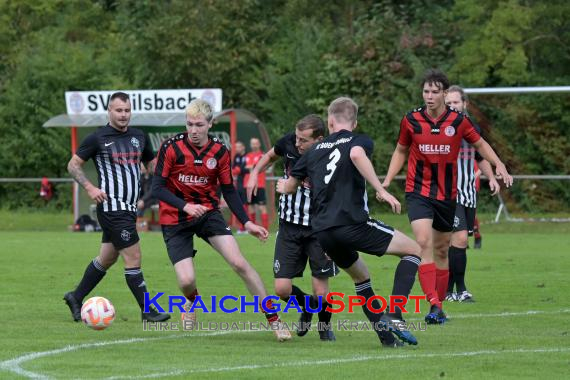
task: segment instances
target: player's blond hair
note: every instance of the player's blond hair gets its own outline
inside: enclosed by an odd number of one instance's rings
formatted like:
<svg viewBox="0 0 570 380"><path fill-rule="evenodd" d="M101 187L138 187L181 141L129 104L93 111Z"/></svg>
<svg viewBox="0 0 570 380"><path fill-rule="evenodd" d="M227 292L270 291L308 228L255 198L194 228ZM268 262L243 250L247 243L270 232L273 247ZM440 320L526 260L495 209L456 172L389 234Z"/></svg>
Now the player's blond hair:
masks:
<svg viewBox="0 0 570 380"><path fill-rule="evenodd" d="M357 120L358 112L358 106L351 98L345 97L339 97L330 104L328 108L328 115L333 117L337 122L354 124Z"/></svg>
<svg viewBox="0 0 570 380"><path fill-rule="evenodd" d="M189 117L198 117L202 116L209 122L211 122L213 118L213 113L212 106L207 101L200 99L194 99L187 105L186 110L186 115Z"/></svg>

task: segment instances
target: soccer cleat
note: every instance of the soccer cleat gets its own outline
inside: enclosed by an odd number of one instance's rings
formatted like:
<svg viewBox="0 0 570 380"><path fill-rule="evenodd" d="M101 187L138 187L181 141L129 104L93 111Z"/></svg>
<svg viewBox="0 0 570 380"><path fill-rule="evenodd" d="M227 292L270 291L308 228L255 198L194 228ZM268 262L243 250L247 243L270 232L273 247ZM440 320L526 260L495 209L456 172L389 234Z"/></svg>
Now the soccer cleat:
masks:
<svg viewBox="0 0 570 380"><path fill-rule="evenodd" d="M449 302L453 302L458 301L458 297L457 293L453 292L448 292L446 297L445 300Z"/></svg>
<svg viewBox="0 0 570 380"><path fill-rule="evenodd" d="M416 338L409 331L405 329L405 321L390 315L386 314L383 314L379 322L386 328L398 337L402 342L407 343L411 345L417 345L418 343Z"/></svg>
<svg viewBox="0 0 570 380"><path fill-rule="evenodd" d="M476 237L474 240L474 249L481 249L482 247L482 237Z"/></svg>
<svg viewBox="0 0 570 380"><path fill-rule="evenodd" d="M311 325L311 321L313 316L313 314L306 311L303 311L300 316L299 321L299 325L296 330L297 336L301 337L305 336L310 329Z"/></svg>
<svg viewBox="0 0 570 380"><path fill-rule="evenodd" d="M194 330L196 323L197 317L196 319L196 314L194 310L190 311L192 307L193 303L191 301L187 300L184 306L184 308L185 312L181 314L181 319L183 323L183 326L185 330Z"/></svg>
<svg viewBox="0 0 570 380"><path fill-rule="evenodd" d="M291 334L289 330L287 330L282 321L278 318L272 322L270 322L273 331L278 341L281 342L286 341L291 339Z"/></svg>
<svg viewBox="0 0 570 380"><path fill-rule="evenodd" d="M430 309L430 313L428 313L425 317L425 322L428 324L441 324L446 323L447 319L446 315L441 308L436 305L432 305Z"/></svg>
<svg viewBox="0 0 570 380"><path fill-rule="evenodd" d="M319 334L321 342L322 341L336 341L336 338L333 331L330 329L325 329L323 330L319 330Z"/></svg>
<svg viewBox="0 0 570 380"><path fill-rule="evenodd" d="M81 311L82 303L77 300L73 294L73 292L69 292L64 295L63 299L66 303L70 310L74 321L77 322L81 321Z"/></svg>
<svg viewBox="0 0 570 380"><path fill-rule="evenodd" d="M161 322L166 321L170 319L170 314L158 312L155 307L150 307L148 313L142 312L141 313L141 319L142 321L155 322Z"/></svg>
<svg viewBox="0 0 570 380"><path fill-rule="evenodd" d="M457 299L459 302L466 303L474 303L475 301L472 296L473 295L466 290L461 293L457 295Z"/></svg>
<svg viewBox="0 0 570 380"><path fill-rule="evenodd" d="M403 347L404 345L404 343L396 339L393 339L391 342L385 341L382 342L382 347L387 348L396 348Z"/></svg>

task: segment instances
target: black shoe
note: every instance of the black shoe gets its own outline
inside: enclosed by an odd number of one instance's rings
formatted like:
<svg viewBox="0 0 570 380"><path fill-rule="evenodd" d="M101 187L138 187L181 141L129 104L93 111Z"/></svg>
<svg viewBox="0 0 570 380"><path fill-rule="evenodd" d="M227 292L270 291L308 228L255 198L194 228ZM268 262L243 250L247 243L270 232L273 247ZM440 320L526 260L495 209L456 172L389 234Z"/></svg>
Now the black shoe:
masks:
<svg viewBox="0 0 570 380"><path fill-rule="evenodd" d="M482 247L482 237L478 237L480 238L475 238L474 243L474 249L481 249Z"/></svg>
<svg viewBox="0 0 570 380"><path fill-rule="evenodd" d="M314 313L310 313L306 311L303 311L300 316L299 321L299 325L296 330L297 336L302 337L306 335L310 329L311 325L311 321Z"/></svg>
<svg viewBox="0 0 570 380"><path fill-rule="evenodd" d="M428 313L425 317L425 322L428 324L442 324L446 322L447 321L447 317L446 315L441 308L436 305L432 305L430 309L430 313Z"/></svg>
<svg viewBox="0 0 570 380"><path fill-rule="evenodd" d="M63 299L66 303L70 310L74 321L77 322L81 321L81 310L82 304L78 301L77 300L73 294L73 292L69 292L64 295Z"/></svg>
<svg viewBox="0 0 570 380"><path fill-rule="evenodd" d="M161 322L169 320L171 318L170 314L164 313L160 313L153 307L151 308L150 308L148 313L142 312L141 313L141 321L157 322Z"/></svg>
<svg viewBox="0 0 570 380"><path fill-rule="evenodd" d="M333 331L331 329L327 329L325 330L319 330L319 334L321 342L322 341L336 341L336 338Z"/></svg>

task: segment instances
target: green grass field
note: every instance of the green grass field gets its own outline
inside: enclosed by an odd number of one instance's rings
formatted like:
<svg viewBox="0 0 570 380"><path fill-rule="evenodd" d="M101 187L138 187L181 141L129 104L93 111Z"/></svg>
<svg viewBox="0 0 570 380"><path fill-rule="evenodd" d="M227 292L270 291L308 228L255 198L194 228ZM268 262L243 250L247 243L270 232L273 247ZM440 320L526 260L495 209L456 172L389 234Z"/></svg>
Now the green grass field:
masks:
<svg viewBox="0 0 570 380"><path fill-rule="evenodd" d="M22 216L0 211L3 221L0 225L0 300L3 343L0 347L0 378L55 378L59 379L222 378L227 379L310 378L314 379L351 378L404 378L409 379L450 378L567 378L570 368L570 289L569 224L542 223L483 225L483 250L469 250L467 285L478 301L473 304L445 303L451 321L445 325L429 327L416 333L420 345L396 350L382 349L372 331L336 331L337 341L332 343L321 342L316 331L286 343L277 343L270 331L248 332L143 332L138 309L126 285L120 263L113 267L93 294L111 299L118 313L114 324L106 331L93 331L79 323L74 323L62 299L63 294L75 286L88 262L96 255L100 239L97 233L72 233L61 230L70 216ZM199 240L196 262L199 289L204 297L247 294L244 286L212 249ZM160 233L142 234L143 268L150 291L177 295L176 281ZM272 288L272 262L274 233L269 242L263 245L247 235L237 237L243 252L262 276L270 292ZM379 258L364 256L370 268L376 294L388 296L397 259L393 257ZM199 321L262 321L264 317L254 314L199 314ZM355 294L349 276L342 273L331 282L331 290ZM333 316L334 320L364 321L364 314L359 309L355 314L344 313ZM386 219L408 233L409 229L405 216ZM408 315L409 320L418 322L429 309L424 303L421 314ZM281 315L286 322L296 322L298 314ZM309 277L296 281L305 289L309 288ZM422 294L417 282L413 294ZM179 321L179 313L174 313L172 321ZM42 223L42 227L32 228L36 223Z"/></svg>

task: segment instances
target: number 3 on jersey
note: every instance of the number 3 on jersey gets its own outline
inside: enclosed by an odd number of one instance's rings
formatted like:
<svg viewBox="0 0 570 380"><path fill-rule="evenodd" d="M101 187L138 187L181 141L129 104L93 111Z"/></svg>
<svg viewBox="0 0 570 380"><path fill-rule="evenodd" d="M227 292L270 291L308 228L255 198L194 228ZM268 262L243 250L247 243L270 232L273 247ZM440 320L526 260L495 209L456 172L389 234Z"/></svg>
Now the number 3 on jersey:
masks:
<svg viewBox="0 0 570 380"><path fill-rule="evenodd" d="M330 160L326 167L328 173L324 178L324 183L327 184L331 181L330 180L334 173L337 168L337 164L341 157L341 154L337 147L329 156Z"/></svg>

